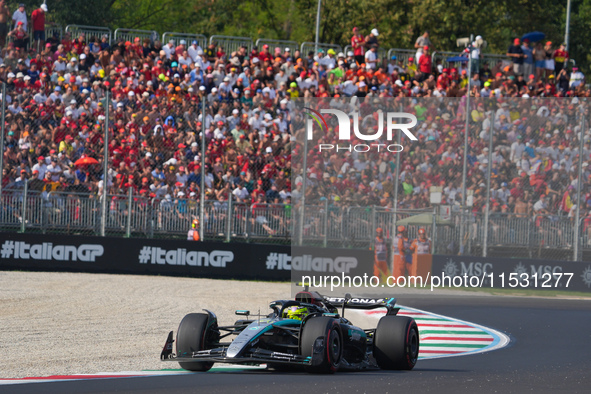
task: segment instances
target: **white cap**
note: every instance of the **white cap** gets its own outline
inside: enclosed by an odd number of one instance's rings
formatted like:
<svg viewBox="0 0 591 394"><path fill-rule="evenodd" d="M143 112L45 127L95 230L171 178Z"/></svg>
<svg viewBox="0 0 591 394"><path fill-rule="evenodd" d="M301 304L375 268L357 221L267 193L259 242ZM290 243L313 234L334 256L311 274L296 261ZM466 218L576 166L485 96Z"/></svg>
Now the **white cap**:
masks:
<svg viewBox="0 0 591 394"><path fill-rule="evenodd" d="M196 193L195 192L191 192L190 195L191 197L196 196Z"/></svg>
<svg viewBox="0 0 591 394"><path fill-rule="evenodd" d="M205 86L200 86L199 89L201 91L205 91L206 90Z"/></svg>
<svg viewBox="0 0 591 394"><path fill-rule="evenodd" d="M24 77L25 82L26 80L30 80L31 78L31 77L27 75L27 76Z"/></svg>
<svg viewBox="0 0 591 394"><path fill-rule="evenodd" d="M180 44L182 45L186 45L186 41L183 39L184 40L180 40Z"/></svg>
<svg viewBox="0 0 591 394"><path fill-rule="evenodd" d="M81 54L80 56L80 60L82 60L86 59L86 55L85 54Z"/></svg>
<svg viewBox="0 0 591 394"><path fill-rule="evenodd" d="M46 4L45 3L40 6L40 7L44 12L48 12L48 8Z"/></svg>
<svg viewBox="0 0 591 394"><path fill-rule="evenodd" d="M200 64L196 62L194 65L196 67L202 68L201 67L201 65Z"/></svg>
<svg viewBox="0 0 591 394"><path fill-rule="evenodd" d="M188 90L189 93L193 92L195 90L191 87L189 87Z"/></svg>
<svg viewBox="0 0 591 394"><path fill-rule="evenodd" d="M285 52L290 52L291 51L289 47L286 47L285 50Z"/></svg>
<svg viewBox="0 0 591 394"><path fill-rule="evenodd" d="M271 115L267 113L267 114L264 115L264 119L271 120L272 120L272 116Z"/></svg>
<svg viewBox="0 0 591 394"><path fill-rule="evenodd" d="M193 142L192 144L191 142L191 147L196 147L199 145L195 142Z"/></svg>
<svg viewBox="0 0 591 394"><path fill-rule="evenodd" d="M16 75L17 78L23 78L24 76L25 75L21 72L18 72Z"/></svg>
<svg viewBox="0 0 591 394"><path fill-rule="evenodd" d="M71 60L71 61L76 62L77 62L78 59L76 57L72 57Z"/></svg>
<svg viewBox="0 0 591 394"><path fill-rule="evenodd" d="M217 93L218 89L214 87L214 88L211 89L211 93Z"/></svg>
<svg viewBox="0 0 591 394"><path fill-rule="evenodd" d="M239 110L238 109L234 109L232 112L232 114L239 114Z"/></svg>
<svg viewBox="0 0 591 394"><path fill-rule="evenodd" d="M132 97L133 96L135 95L135 92L131 91L129 93L128 91L128 96Z"/></svg>
<svg viewBox="0 0 591 394"><path fill-rule="evenodd" d="M72 111L68 110L67 112L66 110L66 116L68 116L72 115Z"/></svg>
<svg viewBox="0 0 591 394"><path fill-rule="evenodd" d="M203 55L203 53L204 53L201 49L197 51L197 55Z"/></svg>
<svg viewBox="0 0 591 394"><path fill-rule="evenodd" d="M77 104L77 101L74 99L73 98L70 102L70 104Z"/></svg>
<svg viewBox="0 0 591 394"><path fill-rule="evenodd" d="M351 57L354 56L354 52L350 51L348 51L347 54L347 56Z"/></svg>
<svg viewBox="0 0 591 394"><path fill-rule="evenodd" d="M174 78L180 78L180 75L177 73L175 73L173 77Z"/></svg>
<svg viewBox="0 0 591 394"><path fill-rule="evenodd" d="M119 102L117 105L117 107L123 107L124 106L123 103Z"/></svg>
<svg viewBox="0 0 591 394"><path fill-rule="evenodd" d="M265 151L267 152L265 153L272 153L272 148L271 147L267 147Z"/></svg>
<svg viewBox="0 0 591 394"><path fill-rule="evenodd" d="M365 82L364 81L360 81L362 82L359 82L359 86L360 88L363 87L367 86Z"/></svg>
<svg viewBox="0 0 591 394"><path fill-rule="evenodd" d="M179 191L177 195L179 196L183 196L186 194L184 192L180 191Z"/></svg>
<svg viewBox="0 0 591 394"><path fill-rule="evenodd" d="M379 36L378 30L374 28L374 29L371 30L371 33L375 36L377 36L375 37Z"/></svg>
<svg viewBox="0 0 591 394"><path fill-rule="evenodd" d="M149 97L150 94L147 92L143 92L142 95L144 97Z"/></svg>
<svg viewBox="0 0 591 394"><path fill-rule="evenodd" d="M259 61L260 60L256 57L254 57L252 61L254 63L258 63Z"/></svg>

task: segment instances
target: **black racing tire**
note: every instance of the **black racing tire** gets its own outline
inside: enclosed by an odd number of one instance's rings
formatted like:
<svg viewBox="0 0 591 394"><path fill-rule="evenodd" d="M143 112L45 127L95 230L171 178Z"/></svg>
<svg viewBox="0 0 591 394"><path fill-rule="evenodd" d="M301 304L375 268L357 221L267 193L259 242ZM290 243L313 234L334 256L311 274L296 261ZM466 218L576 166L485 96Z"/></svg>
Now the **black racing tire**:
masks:
<svg viewBox="0 0 591 394"><path fill-rule="evenodd" d="M185 354L190 354L195 351L206 350L206 333L209 318L208 314L200 313L192 313L186 315L182 320L178 328L176 342L177 356L181 357ZM213 362L179 362L180 367L189 371L199 371L204 372L209 370L213 366Z"/></svg>
<svg viewBox="0 0 591 394"><path fill-rule="evenodd" d="M386 370L412 370L416 364L419 352L419 334L417 325L413 318L401 316L384 316L379 320L374 337L374 347L373 354L379 367Z"/></svg>
<svg viewBox="0 0 591 394"><path fill-rule="evenodd" d="M329 317L323 316L319 317L310 318L304 325L301 331L300 346L302 356L307 357L312 357L314 344L318 337L324 337L323 343L324 349L320 355L319 362L315 365L306 367L306 371L313 373L334 373L339 369L343 353L343 337L340 325L336 319Z"/></svg>

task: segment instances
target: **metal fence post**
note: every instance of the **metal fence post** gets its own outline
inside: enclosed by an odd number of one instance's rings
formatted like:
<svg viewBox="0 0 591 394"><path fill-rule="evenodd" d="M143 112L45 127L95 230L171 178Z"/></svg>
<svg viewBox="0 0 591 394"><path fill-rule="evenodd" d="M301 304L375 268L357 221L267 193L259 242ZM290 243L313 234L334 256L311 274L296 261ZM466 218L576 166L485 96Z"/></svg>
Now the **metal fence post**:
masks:
<svg viewBox="0 0 591 394"><path fill-rule="evenodd" d="M228 195L227 217L226 241L226 242L230 242L231 240L232 231L233 201L233 196L231 190L229 190Z"/></svg>
<svg viewBox="0 0 591 394"><path fill-rule="evenodd" d="M578 262L579 258L580 227L580 207L583 200L581 197L582 191L582 185L583 181L582 177L583 151L584 153L585 122L585 115L584 108L581 108L581 129L579 137L579 156L578 169L577 192L576 212L575 216L574 231L574 241L573 260Z"/></svg>
<svg viewBox="0 0 591 394"><path fill-rule="evenodd" d="M371 220L370 241L370 245L372 248L375 247L375 243L376 225L376 209L375 205L372 205L371 210Z"/></svg>
<svg viewBox="0 0 591 394"><path fill-rule="evenodd" d="M303 241L303 230L305 218L305 198L307 186L307 165L308 143L308 137L313 137L306 132L304 136L303 162L302 165L302 191L300 199L300 208L301 212L298 224L298 245L302 247ZM307 119L308 124L306 130L312 130L312 119Z"/></svg>
<svg viewBox="0 0 591 394"><path fill-rule="evenodd" d="M394 246L393 244L397 231L396 221L397 223L397 213L398 199L399 187L400 165L400 155L396 153L396 161L394 181L394 186L393 207L392 226L391 230L390 237L392 244L392 251ZM389 260L389 267L391 273L394 266L394 253L390 253ZM397 135L397 144L400 145L401 143L401 130L398 130ZM403 113L403 107L401 104L398 112Z"/></svg>
<svg viewBox="0 0 591 394"><path fill-rule="evenodd" d="M149 221L148 238L154 238L154 212L153 205L154 201L152 199L149 203L149 215L150 219Z"/></svg>
<svg viewBox="0 0 591 394"><path fill-rule="evenodd" d="M327 198L324 202L324 218L323 222L324 232L323 243L323 247L327 248L328 234L328 200Z"/></svg>
<svg viewBox="0 0 591 394"><path fill-rule="evenodd" d="M23 198L22 199L21 221L20 232L23 233L25 232L26 224L27 203L28 186L28 182L24 182Z"/></svg>
<svg viewBox="0 0 591 394"><path fill-rule="evenodd" d="M129 238L131 237L131 227L132 207L133 202L132 195L132 190L131 186L128 190L128 211L126 227L126 237Z"/></svg>
<svg viewBox="0 0 591 394"><path fill-rule="evenodd" d="M487 171L487 184L486 201L486 205L484 223L484 231L483 244L482 257L487 257L488 238L489 228L490 195L491 180L492 166L492 158L493 140L494 126L492 114L493 112L491 109L489 112L490 125L489 132L488 162Z"/></svg>
<svg viewBox="0 0 591 394"><path fill-rule="evenodd" d="M250 243L251 233L251 226L252 228L250 221L251 210L251 206L247 206L246 211L246 216L245 214L246 219L245 228L245 237L248 243L249 241Z"/></svg>
<svg viewBox="0 0 591 394"><path fill-rule="evenodd" d="M206 148L205 150L206 140L206 99L205 94L202 98L202 109L201 118L202 124L201 147L201 166L200 195L199 226L200 238L203 243L205 240L205 230L204 221L205 217L204 213L205 205L204 201L205 197L205 156Z"/></svg>
<svg viewBox="0 0 591 394"><path fill-rule="evenodd" d="M108 159L109 158L108 151L109 129L109 116L110 96L110 92L111 91L107 90L105 96L105 112L104 137L103 178L103 192L101 202L101 215L100 234L103 238L106 234L107 203L109 179L108 172L109 174Z"/></svg>
<svg viewBox="0 0 591 394"><path fill-rule="evenodd" d="M465 210L467 202L467 164L468 146L469 148L468 139L469 135L470 105L472 61L471 50L473 49L469 45L470 54L468 58L468 81L466 98L465 109L465 113L466 119L465 119L464 142L463 162L462 179L462 212L460 226L460 254L463 255L465 251L463 243L464 239L464 234L466 226ZM473 41L472 34L469 42Z"/></svg>
<svg viewBox="0 0 591 394"><path fill-rule="evenodd" d="M433 208L432 229L432 233L431 254L435 254L436 250L437 234L437 222L438 208L438 204L435 204Z"/></svg>

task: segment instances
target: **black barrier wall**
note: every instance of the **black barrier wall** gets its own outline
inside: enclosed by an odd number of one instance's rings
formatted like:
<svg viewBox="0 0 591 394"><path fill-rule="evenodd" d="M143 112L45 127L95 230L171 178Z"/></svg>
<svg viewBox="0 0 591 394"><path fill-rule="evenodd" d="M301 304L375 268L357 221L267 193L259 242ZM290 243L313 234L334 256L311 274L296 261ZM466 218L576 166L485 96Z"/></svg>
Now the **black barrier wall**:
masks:
<svg viewBox="0 0 591 394"><path fill-rule="evenodd" d="M365 251L341 249L303 248L294 251L292 261L292 248L288 246L239 243L198 242L174 240L134 239L7 233L0 233L0 270L66 271L73 272L166 275L231 279L289 281L292 269L303 274L337 274L342 272L353 274L368 273L372 266L371 252ZM328 254L342 256L334 260L329 259Z"/></svg>
<svg viewBox="0 0 591 394"><path fill-rule="evenodd" d="M455 283L460 283L459 277L472 278L477 277L483 281L473 280L471 287L477 287L490 288L556 290L591 292L591 264L582 262L524 259L489 258L463 256L449 256L433 255L432 264L432 276L458 278Z"/></svg>
<svg viewBox="0 0 591 394"><path fill-rule="evenodd" d="M168 275L228 279L279 280L289 280L289 271L266 269L266 261L270 255L283 253L289 253L289 247L276 245L261 245L234 243L178 241L173 240L133 239L6 233L0 233L0 269L86 272L126 274Z"/></svg>

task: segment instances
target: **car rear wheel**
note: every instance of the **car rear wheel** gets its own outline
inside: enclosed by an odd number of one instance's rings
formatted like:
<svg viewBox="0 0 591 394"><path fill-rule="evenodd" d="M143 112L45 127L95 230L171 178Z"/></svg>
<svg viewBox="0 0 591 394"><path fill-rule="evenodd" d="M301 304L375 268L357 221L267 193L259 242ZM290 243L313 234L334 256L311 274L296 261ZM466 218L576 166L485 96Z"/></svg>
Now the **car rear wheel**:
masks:
<svg viewBox="0 0 591 394"><path fill-rule="evenodd" d="M416 364L419 352L419 335L416 323L412 318L400 316L384 316L379 320L374 337L374 347L373 354L380 368L388 370L412 370Z"/></svg>
<svg viewBox="0 0 591 394"><path fill-rule="evenodd" d="M305 323L300 334L300 342L301 354L305 357L312 357L313 365L306 367L306 371L314 373L333 373L337 371L341 362L343 350L343 338L339 322L331 317L313 317Z"/></svg>
<svg viewBox="0 0 591 394"><path fill-rule="evenodd" d="M177 331L176 347L177 349L177 357L190 357L193 352L207 349L207 344L206 340L207 336L209 315L202 313L192 313L185 316L182 320ZM213 366L213 362L179 362L180 367L186 370L193 371L208 371Z"/></svg>

